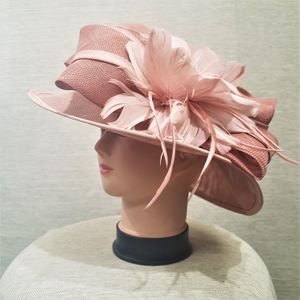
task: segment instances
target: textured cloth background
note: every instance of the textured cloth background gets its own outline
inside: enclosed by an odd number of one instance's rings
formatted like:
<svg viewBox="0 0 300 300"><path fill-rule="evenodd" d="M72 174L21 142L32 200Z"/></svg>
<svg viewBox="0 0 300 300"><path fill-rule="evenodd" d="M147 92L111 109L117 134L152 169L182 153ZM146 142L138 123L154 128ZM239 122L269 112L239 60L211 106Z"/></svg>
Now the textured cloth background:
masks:
<svg viewBox="0 0 300 300"><path fill-rule="evenodd" d="M163 266L145 266L133 264L119 259L112 253L112 244L116 235L116 224L121 216L110 216L80 222L50 231L26 248L12 263L1 278L0 287L0 295L3 300L14 300L87 299L91 300L106 299L195 299L236 300L277 300L274 288L267 269L264 263L254 250L245 242L235 235L213 224L207 224L196 219L187 220L190 227L189 234L193 249L192 255L186 259L176 263Z"/></svg>
<svg viewBox="0 0 300 300"><path fill-rule="evenodd" d="M103 193L98 169L96 153L93 148L100 134L100 129L46 111L33 104L26 93L31 87L42 87L59 91L53 84L64 68L63 62L75 51L80 28L84 25L92 23L103 23L140 22L150 26L162 27L183 38L196 47L208 46L226 61L235 60L246 64L246 72L241 85L258 97L277 96L277 109L270 128L290 157L299 159L299 18L298 1L242 1L224 0L164 1L160 0L148 1L109 1L77 0L29 1L3 0L0 5L1 37L0 55L1 59L0 78L1 104L0 109L1 151L1 273L5 270L14 257L29 244L50 229L96 217L120 213L120 200ZM246 241L258 252L269 270L279 299L299 299L299 169L275 156L268 168L267 176L261 182L265 203L258 215L247 217L230 212L195 197L190 201L188 214L206 222L219 225L236 234Z"/></svg>

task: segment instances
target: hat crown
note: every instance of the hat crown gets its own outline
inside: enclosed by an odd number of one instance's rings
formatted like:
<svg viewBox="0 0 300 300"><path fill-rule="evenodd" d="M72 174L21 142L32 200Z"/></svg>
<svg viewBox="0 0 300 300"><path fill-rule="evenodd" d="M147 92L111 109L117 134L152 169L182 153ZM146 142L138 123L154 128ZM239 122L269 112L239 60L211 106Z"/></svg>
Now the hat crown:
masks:
<svg viewBox="0 0 300 300"><path fill-rule="evenodd" d="M77 48L74 54L67 59L64 63L67 68L62 73L55 82L56 86L62 89L69 90L74 90L78 92L100 107L103 107L106 101L110 98L122 92L119 87L108 82L112 79L116 79L124 83L131 89L136 90L132 82L129 81L127 76L124 71L115 65L90 59L80 59L73 61L74 57L79 51L86 50L99 50L106 51L119 56L125 59L129 60L129 58L125 46L129 39L116 30L108 26L102 25L87 25L81 28Z"/></svg>

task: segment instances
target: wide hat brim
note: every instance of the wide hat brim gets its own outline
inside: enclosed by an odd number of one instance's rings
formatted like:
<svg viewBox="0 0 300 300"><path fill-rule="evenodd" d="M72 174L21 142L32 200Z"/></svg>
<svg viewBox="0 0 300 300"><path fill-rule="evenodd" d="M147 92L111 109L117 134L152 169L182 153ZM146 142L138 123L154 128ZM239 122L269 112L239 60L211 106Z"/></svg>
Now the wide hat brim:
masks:
<svg viewBox="0 0 300 300"><path fill-rule="evenodd" d="M252 215L258 212L261 208L263 204L263 196L260 188L255 178L234 164L230 159L215 153L210 165L206 171L195 193L198 196L214 204L231 211L245 215ZM68 91L60 94L55 94L49 91L35 89L30 90L28 94L32 101L41 107L57 114L122 135L144 142L150 143L154 145L160 146L160 140L156 137L148 134L140 130L129 130L121 128L108 124L100 115L102 108L91 101L75 90ZM176 146L177 150L197 155L207 156L209 152L208 150L185 144L176 140ZM164 139L167 147L172 149L172 140Z"/></svg>

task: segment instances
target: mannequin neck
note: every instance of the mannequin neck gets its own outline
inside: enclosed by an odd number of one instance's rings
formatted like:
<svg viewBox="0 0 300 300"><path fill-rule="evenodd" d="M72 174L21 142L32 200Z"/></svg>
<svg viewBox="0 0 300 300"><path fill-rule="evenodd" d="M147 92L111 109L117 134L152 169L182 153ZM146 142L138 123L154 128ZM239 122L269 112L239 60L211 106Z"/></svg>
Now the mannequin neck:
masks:
<svg viewBox="0 0 300 300"><path fill-rule="evenodd" d="M122 198L121 219L119 225L120 230L126 233L134 236L147 238L148 237L157 237L157 238L173 236L182 232L186 229L187 202L189 189L182 189L182 186L179 190L174 187L172 191L165 189L160 196L151 206L146 209L145 208L149 201L149 198L145 199L136 199L133 197Z"/></svg>

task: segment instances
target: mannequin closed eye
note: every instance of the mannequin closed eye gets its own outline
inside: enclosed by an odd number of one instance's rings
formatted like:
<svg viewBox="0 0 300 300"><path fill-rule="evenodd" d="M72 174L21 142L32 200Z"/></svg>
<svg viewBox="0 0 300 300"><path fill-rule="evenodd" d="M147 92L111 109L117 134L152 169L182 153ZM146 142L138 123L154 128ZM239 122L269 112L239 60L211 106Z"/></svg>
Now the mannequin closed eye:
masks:
<svg viewBox="0 0 300 300"><path fill-rule="evenodd" d="M126 137L119 134L105 130L106 129L101 129L101 136L102 136L107 132L108 132L114 136L117 137L125 138Z"/></svg>

